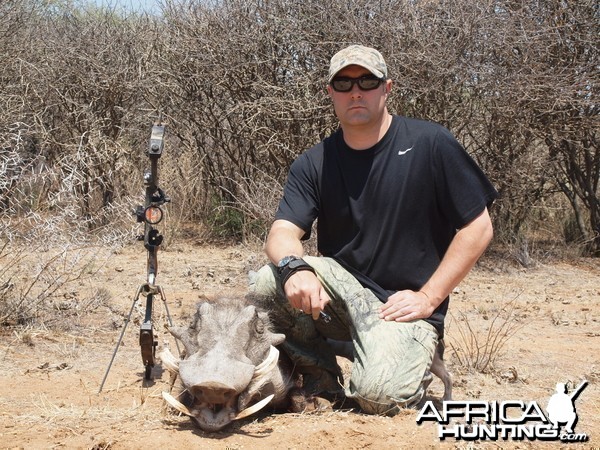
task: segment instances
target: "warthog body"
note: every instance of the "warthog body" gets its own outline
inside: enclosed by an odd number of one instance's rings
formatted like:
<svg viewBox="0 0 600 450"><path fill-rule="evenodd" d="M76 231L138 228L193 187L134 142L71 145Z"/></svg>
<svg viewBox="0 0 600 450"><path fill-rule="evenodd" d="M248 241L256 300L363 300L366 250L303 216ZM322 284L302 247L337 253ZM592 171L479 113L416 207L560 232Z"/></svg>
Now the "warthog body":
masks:
<svg viewBox="0 0 600 450"><path fill-rule="evenodd" d="M259 408L269 403L276 407L287 407L289 391L294 387L290 369L279 358L279 351L274 347L284 341L285 335L272 332L267 313L245 300L223 298L212 302L208 301L200 303L189 327L171 327L170 332L182 342L185 348L185 357L177 362L168 351L162 354L163 363L169 370L178 372L185 391L181 397L186 406L166 394L165 397L170 404L194 419L204 431L217 431L241 416L245 417L255 411L250 405L259 402Z"/></svg>

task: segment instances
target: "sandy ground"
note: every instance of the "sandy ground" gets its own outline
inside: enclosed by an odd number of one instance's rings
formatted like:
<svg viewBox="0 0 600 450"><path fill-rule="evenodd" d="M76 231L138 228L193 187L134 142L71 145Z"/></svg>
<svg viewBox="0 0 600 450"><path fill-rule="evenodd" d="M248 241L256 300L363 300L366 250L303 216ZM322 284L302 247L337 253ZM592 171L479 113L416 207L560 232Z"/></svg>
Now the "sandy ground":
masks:
<svg viewBox="0 0 600 450"><path fill-rule="evenodd" d="M140 244L110 254L93 277L84 279L53 301L63 321L52 327L5 327L0 329L0 448L140 449L145 448L274 449L521 448L600 448L600 260L584 259L542 264L526 269L486 256L454 293L448 323L446 361L454 380L454 399L463 400L505 401L510 400L536 401L544 409L558 382L570 382L573 386L585 379L590 382L574 403L579 417L575 432L588 434L589 441L579 444L533 441L439 441L437 423L416 424L417 411L407 411L393 418L365 415L349 409L301 414L265 412L239 421L223 431L211 434L200 431L186 418L165 407L160 393L168 388L168 374L156 366L152 383L145 383L137 336L143 308L135 307L133 320L127 329L102 393L97 393L138 286L145 281L145 252ZM163 287L174 323L184 324L201 296L244 295L247 270L257 268L264 260L259 250L243 247L218 248L183 244L159 253L160 268L158 283ZM465 361L476 357L471 335L479 345L494 342L494 337L509 337L497 359L483 373L465 368ZM160 345L175 345L164 330L164 308L160 302L156 306L156 318L160 328ZM433 381L427 399L439 401L443 390L439 380ZM480 347L480 356L490 352Z"/></svg>

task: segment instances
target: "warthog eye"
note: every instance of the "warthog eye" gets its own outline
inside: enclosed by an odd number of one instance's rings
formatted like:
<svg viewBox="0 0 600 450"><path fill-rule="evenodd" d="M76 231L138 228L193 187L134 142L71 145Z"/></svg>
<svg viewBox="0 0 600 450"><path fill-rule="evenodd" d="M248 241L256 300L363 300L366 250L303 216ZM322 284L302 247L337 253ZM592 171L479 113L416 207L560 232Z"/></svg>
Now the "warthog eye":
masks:
<svg viewBox="0 0 600 450"><path fill-rule="evenodd" d="M254 323L255 331L259 334L263 334L265 330L265 325L264 323L258 315L256 317L255 315Z"/></svg>

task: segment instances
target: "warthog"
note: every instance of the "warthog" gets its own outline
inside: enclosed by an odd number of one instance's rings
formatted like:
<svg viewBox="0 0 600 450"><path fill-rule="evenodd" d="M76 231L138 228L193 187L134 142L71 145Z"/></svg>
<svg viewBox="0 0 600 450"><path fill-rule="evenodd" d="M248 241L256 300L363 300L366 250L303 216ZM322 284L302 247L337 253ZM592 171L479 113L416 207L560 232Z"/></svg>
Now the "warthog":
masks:
<svg viewBox="0 0 600 450"><path fill-rule="evenodd" d="M160 357L165 368L179 375L184 389L178 400L164 391L162 395L171 406L194 419L201 429L208 431L218 431L233 421L250 415L270 404L275 408L287 409L296 412L323 407L325 401L317 397L307 397L298 386L298 375L293 373L292 364L283 354L281 358L276 347L285 340L285 335L272 332L267 313L247 299L222 298L214 301L204 301L199 304L189 327L171 327L170 332L183 343L185 350L184 359L178 360L166 349L161 352ZM451 399L451 379L442 360L443 345L440 341L430 371L442 379L445 389L444 400ZM329 341L337 354L353 360L352 342Z"/></svg>
<svg viewBox="0 0 600 450"><path fill-rule="evenodd" d="M184 388L182 400L187 406L165 392L163 396L171 406L193 418L202 430L213 431L221 429L234 420L250 415L270 403L275 407L289 407L289 395L295 384L289 364L279 358L279 352L275 346L284 341L285 335L272 332L267 313L245 300L224 298L212 302L206 301L199 304L189 327L171 327L170 332L184 344L185 358L179 361L167 350L163 350L161 357L164 367L173 372L178 372Z"/></svg>

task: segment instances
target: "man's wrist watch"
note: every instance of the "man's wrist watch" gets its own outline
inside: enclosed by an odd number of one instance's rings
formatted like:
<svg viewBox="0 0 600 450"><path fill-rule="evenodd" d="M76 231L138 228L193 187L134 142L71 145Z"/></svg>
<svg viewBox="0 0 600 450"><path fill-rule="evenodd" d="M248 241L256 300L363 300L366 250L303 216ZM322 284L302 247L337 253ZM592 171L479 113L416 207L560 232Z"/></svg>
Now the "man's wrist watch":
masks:
<svg viewBox="0 0 600 450"><path fill-rule="evenodd" d="M277 270L279 274L281 273L282 269L286 267L291 261L301 259L301 258L295 255L284 256L278 263L277 266Z"/></svg>
<svg viewBox="0 0 600 450"><path fill-rule="evenodd" d="M306 270L313 272L311 273L315 273L314 269L300 257L294 255L290 255L285 257L281 259L277 265L277 272L279 276L281 282L282 288L289 278L295 273L299 271Z"/></svg>

